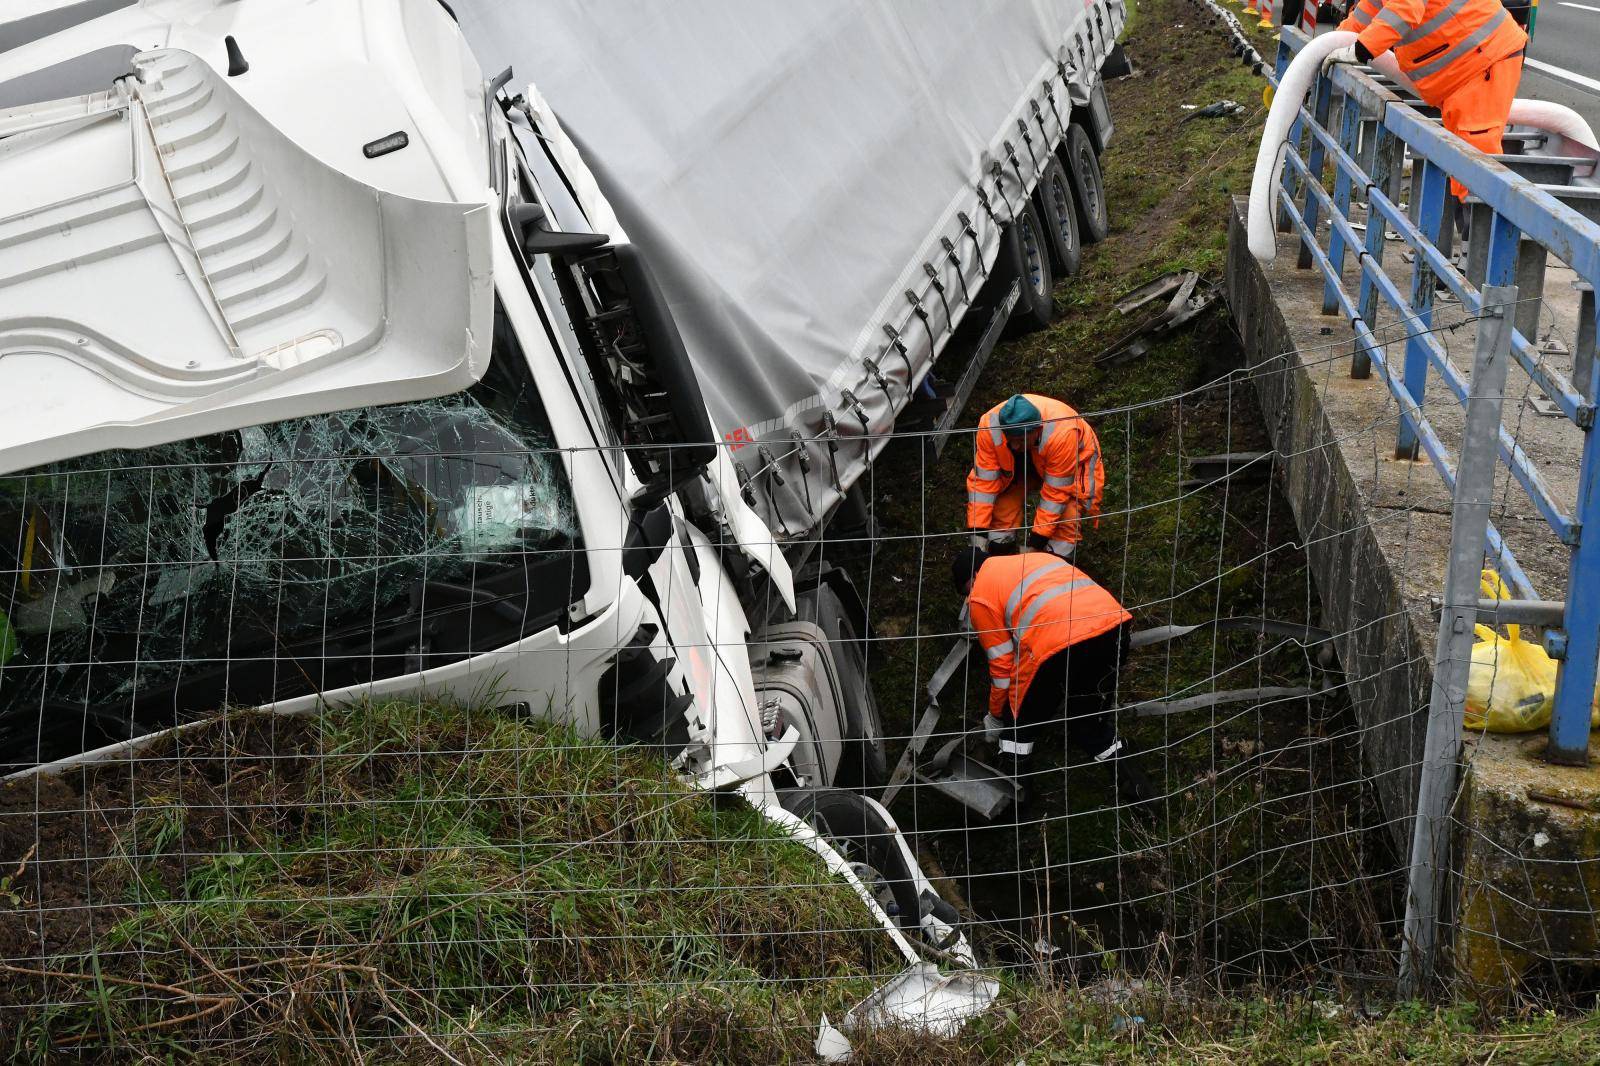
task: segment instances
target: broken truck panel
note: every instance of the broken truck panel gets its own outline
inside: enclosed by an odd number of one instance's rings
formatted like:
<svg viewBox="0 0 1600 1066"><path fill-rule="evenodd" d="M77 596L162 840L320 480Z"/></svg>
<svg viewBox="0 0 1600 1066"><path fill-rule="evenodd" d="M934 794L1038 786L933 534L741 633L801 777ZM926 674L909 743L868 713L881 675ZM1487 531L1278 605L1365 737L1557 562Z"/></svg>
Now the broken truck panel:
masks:
<svg viewBox="0 0 1600 1066"><path fill-rule="evenodd" d="M561 610L587 583L569 479L536 396L514 376L514 354L471 390L441 399L316 415L128 452L103 452L0 478L0 568L11 576L0 593L15 645L0 678L0 761L14 765L74 753L86 745L78 717L90 706L106 740L228 702L263 703L356 680L406 672L468 654L493 634L519 636L526 621ZM528 580L536 579L553 595L529 598Z"/></svg>

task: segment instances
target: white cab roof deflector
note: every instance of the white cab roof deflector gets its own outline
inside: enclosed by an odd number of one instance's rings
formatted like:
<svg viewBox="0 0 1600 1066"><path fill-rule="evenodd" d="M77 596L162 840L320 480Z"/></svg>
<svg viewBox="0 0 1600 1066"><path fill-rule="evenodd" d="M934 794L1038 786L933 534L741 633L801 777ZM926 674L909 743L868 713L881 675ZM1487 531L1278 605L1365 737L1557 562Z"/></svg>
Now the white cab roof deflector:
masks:
<svg viewBox="0 0 1600 1066"><path fill-rule="evenodd" d="M460 390L480 377L488 362L493 310L490 255L492 209L485 203L428 202L381 191L331 169L275 130L209 66L184 50L158 50L135 56L135 77L88 96L0 112L0 474L112 447L141 447L239 427L346 408L427 398Z"/></svg>

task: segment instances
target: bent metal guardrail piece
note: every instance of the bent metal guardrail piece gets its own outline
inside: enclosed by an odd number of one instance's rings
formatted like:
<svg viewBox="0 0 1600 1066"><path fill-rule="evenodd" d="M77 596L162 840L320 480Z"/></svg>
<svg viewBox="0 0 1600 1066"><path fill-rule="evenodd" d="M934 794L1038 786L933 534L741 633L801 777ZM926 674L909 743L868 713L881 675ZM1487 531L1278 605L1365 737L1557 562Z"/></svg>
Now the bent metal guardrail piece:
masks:
<svg viewBox="0 0 1600 1066"><path fill-rule="evenodd" d="M1464 407L1469 381L1453 363L1433 321L1435 290L1452 292L1470 317L1483 317L1485 288L1516 284L1526 293L1542 291L1544 263L1551 256L1568 265L1590 292L1600 281L1600 227L1583 213L1590 187L1539 185L1446 132L1399 83L1349 66L1318 72L1331 33L1313 40L1296 28L1283 29L1277 66L1280 98L1297 84L1312 97L1287 118L1281 111L1262 156L1268 181L1251 196L1251 251L1269 263L1275 253L1260 239L1263 219L1300 238L1299 267L1319 269L1325 280L1324 312L1341 313L1351 322L1356 342L1351 376L1366 377L1374 366L1401 408L1397 455L1426 455L1449 491L1456 487L1455 462L1421 408L1431 368ZM1571 378L1549 365L1532 334L1538 316L1521 309L1510 352L1528 378L1550 397L1556 410L1584 434L1576 503L1570 511L1557 499L1537 466L1503 424L1498 429L1497 454L1557 538L1571 549L1567 590L1600 588L1600 435L1594 431L1600 371L1593 348L1600 325L1593 298L1584 298ZM1546 647L1561 663L1547 758L1575 765L1586 762L1590 710L1600 650L1600 597L1568 594L1559 623L1547 628ZM1466 275L1455 266L1448 189L1452 178L1469 191L1473 242ZM1487 531L1488 554L1523 600L1541 599L1493 523ZM1543 111L1532 139L1555 151L1571 147L1584 132ZM1404 358L1395 366L1373 329L1382 310L1404 337ZM1386 234L1395 235L1414 251L1414 260L1397 271L1385 261ZM1351 220L1352 200L1366 203L1365 233ZM1408 208L1401 205L1406 156L1412 163ZM1355 255L1356 292L1346 288L1346 260ZM1291 58L1312 48L1290 80ZM1324 170L1332 167L1332 189L1324 187Z"/></svg>

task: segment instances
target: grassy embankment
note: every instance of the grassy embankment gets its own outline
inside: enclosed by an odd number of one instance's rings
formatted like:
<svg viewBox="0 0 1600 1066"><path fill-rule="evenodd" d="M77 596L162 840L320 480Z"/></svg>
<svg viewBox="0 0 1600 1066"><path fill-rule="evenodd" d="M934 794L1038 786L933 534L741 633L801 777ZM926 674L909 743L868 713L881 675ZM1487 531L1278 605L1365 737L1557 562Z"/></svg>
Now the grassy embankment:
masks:
<svg viewBox="0 0 1600 1066"><path fill-rule="evenodd" d="M864 911L799 845L780 839L747 809L688 792L651 756L578 742L568 731L494 712L391 703L290 720L243 713L131 761L45 783L21 782L0 788L0 960L0 1016L7 1061L208 1062L807 1062L820 1015L835 1018L899 963L880 934L860 931ZM947 1041L888 1031L857 1038L860 1062L951 1062L1576 1062L1588 1060L1600 1032L1594 1019L1539 1014L1481 1027L1471 1010L1404 1005L1372 1016L1330 1000L1278 993L1220 998L1187 985L1123 995L1007 975L998 1008Z"/></svg>

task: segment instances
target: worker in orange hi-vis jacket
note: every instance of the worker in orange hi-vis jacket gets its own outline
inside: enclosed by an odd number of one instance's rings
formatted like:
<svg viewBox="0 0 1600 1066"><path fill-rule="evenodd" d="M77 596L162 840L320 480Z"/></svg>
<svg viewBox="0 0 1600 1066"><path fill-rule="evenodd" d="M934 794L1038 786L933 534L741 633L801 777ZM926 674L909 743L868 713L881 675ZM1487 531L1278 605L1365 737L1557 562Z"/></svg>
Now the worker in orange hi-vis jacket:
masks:
<svg viewBox="0 0 1600 1066"><path fill-rule="evenodd" d="M1026 538L1027 546L1071 559L1082 536L1082 522L1099 514L1105 478L1097 436L1090 425L1067 403L1037 394L1017 394L982 415L976 435L974 462L967 478L967 527L974 532L974 545L999 552L1015 546L1023 527L1027 492L1037 488L1040 499Z"/></svg>
<svg viewBox="0 0 1600 1066"><path fill-rule="evenodd" d="M980 549L968 547L958 554L951 573L958 591L965 597L967 622L985 652L990 674L989 704L984 731L1002 755L1011 756L1019 774L1043 737L1065 731L1065 742L1096 763L1112 763L1118 793L1128 803L1140 803L1153 795L1128 743L1118 736L1114 707L1119 669L1127 654L1132 616L1113 595L1076 566L1041 551L990 557Z"/></svg>
<svg viewBox="0 0 1600 1066"><path fill-rule="evenodd" d="M1358 41L1329 55L1327 63L1364 63L1393 49L1401 71L1414 83L1424 102L1439 109L1444 127L1487 154L1499 154L1507 116L1520 81L1527 36L1498 0L1359 0L1338 29L1358 33ZM1452 179L1451 192L1459 200L1467 194L1465 188Z"/></svg>

